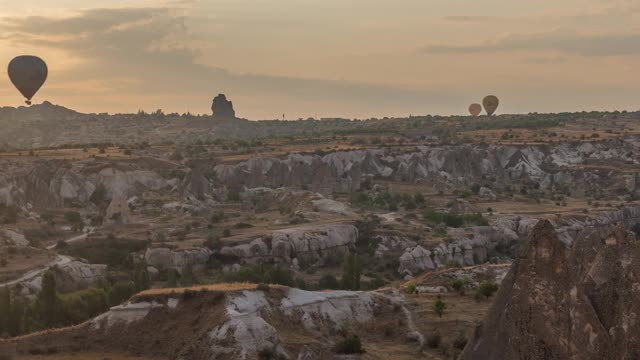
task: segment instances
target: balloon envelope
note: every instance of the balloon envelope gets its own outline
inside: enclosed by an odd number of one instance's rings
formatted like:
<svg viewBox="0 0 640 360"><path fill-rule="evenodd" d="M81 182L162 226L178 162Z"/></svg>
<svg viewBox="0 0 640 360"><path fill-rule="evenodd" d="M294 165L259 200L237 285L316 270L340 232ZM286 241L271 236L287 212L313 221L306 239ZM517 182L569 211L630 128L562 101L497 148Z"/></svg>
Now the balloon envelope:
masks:
<svg viewBox="0 0 640 360"><path fill-rule="evenodd" d="M478 116L482 111L482 107L481 105L477 103L474 103L469 106L469 111L472 116Z"/></svg>
<svg viewBox="0 0 640 360"><path fill-rule="evenodd" d="M499 104L499 100L496 96L492 95L488 95L490 96L486 96L483 100L483 105L485 109L485 110L489 116L493 115L497 109Z"/></svg>
<svg viewBox="0 0 640 360"><path fill-rule="evenodd" d="M39 57L27 55L15 57L9 64L8 69L8 74L11 81L14 85L27 100L30 105L30 101L47 79L48 73L48 69L46 63L41 59Z"/></svg>

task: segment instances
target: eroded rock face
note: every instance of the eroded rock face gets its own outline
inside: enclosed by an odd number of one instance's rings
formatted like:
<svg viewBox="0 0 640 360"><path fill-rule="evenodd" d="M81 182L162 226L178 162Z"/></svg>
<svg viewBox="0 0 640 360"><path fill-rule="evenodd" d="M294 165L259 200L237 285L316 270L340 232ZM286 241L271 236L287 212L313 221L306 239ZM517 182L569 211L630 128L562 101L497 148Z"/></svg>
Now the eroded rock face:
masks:
<svg viewBox="0 0 640 360"><path fill-rule="evenodd" d="M199 270L200 268L205 266L213 252L207 248L196 248L180 250L172 250L168 248L150 248L145 251L144 259L148 265L159 270L173 269L179 272L184 271L187 267L191 267L194 270Z"/></svg>
<svg viewBox="0 0 640 360"><path fill-rule="evenodd" d="M55 274L57 290L62 293L66 293L81 290L88 288L91 284L105 276L107 271L107 265L99 264L89 264L79 261L71 261L71 262L50 268ZM27 281L21 282L20 285L22 294L29 297L37 295L42 290L42 274Z"/></svg>
<svg viewBox="0 0 640 360"><path fill-rule="evenodd" d="M216 119L235 119L235 111L232 102L228 100L224 94L220 94L213 99L213 100L211 109L213 113L213 117Z"/></svg>
<svg viewBox="0 0 640 360"><path fill-rule="evenodd" d="M640 359L640 323L636 320L640 314L640 244L633 233L627 231L622 224L617 227L592 227L580 233L568 248L561 242L552 224L547 221L540 221L534 228L522 250L502 284L495 303L484 322L465 349L462 359L486 360L537 359Z"/></svg>
<svg viewBox="0 0 640 360"><path fill-rule="evenodd" d="M271 158L255 158L233 165L218 165L215 169L219 179L228 186L243 186L247 188L264 187L305 187L312 191L324 193L358 191L364 179L374 177L406 182L422 182L431 184L436 190L454 186L469 186L475 182L483 183L485 179L494 179L492 189L500 189L522 180L539 184L541 190L551 190L571 186L572 192L585 193L603 188L628 192L636 190L636 182L625 173L612 170L578 168L580 164L605 161L624 161L637 164L640 153L637 139L629 138L621 141L577 144L567 143L529 146L499 145L420 146L417 151L403 154L391 154L379 149L350 151L340 151L322 156L292 154L283 159ZM481 196L492 199L495 193L486 187Z"/></svg>
<svg viewBox="0 0 640 360"><path fill-rule="evenodd" d="M26 165L12 167L5 163L0 163L4 171L0 175L0 202L28 208L33 207L57 207L64 206L65 202L88 203L98 186L104 186L106 199L110 200L117 196L128 198L139 195L145 190L157 190L166 186L167 182L161 176L139 164L122 162L109 162L90 159L76 162L60 161L39 161Z"/></svg>
<svg viewBox="0 0 640 360"><path fill-rule="evenodd" d="M332 257L346 252L357 242L358 232L356 226L343 224L326 225L301 227L277 230L268 235L254 240L247 244L243 244L230 247L225 247L220 250L222 255L233 256L249 262L257 262L272 259L278 259L287 262L297 259L308 264L321 264L326 257Z"/></svg>

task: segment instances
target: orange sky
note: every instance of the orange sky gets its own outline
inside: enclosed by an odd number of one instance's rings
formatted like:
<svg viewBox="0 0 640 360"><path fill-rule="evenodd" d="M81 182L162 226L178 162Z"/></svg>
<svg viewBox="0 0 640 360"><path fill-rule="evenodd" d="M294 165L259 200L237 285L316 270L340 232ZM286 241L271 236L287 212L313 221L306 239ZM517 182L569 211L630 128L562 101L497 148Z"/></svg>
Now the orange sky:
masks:
<svg viewBox="0 0 640 360"><path fill-rule="evenodd" d="M362 0L211 0L207 1L95 0L0 0L0 63L7 63L18 54L36 54L47 60L51 77L33 101L47 100L84 112L135 112L139 109L208 113L212 97L223 92L234 102L238 116L254 119L313 117L343 116L360 118L425 114L462 114L469 104L492 92L503 100L499 112L547 112L603 109L639 110L640 74L636 69L640 59L640 5L637 1L571 0L506 0L402 0L394 1ZM0 77L0 106L20 106L21 98L5 76Z"/></svg>

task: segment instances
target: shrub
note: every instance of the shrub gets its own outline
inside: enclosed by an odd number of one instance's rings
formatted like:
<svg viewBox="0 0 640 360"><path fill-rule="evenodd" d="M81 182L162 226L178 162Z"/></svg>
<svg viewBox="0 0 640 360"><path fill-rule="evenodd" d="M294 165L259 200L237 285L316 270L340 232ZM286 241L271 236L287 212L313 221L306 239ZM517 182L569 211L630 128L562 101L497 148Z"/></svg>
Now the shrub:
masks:
<svg viewBox="0 0 640 360"><path fill-rule="evenodd" d="M294 287L295 283L292 272L287 268L279 264L273 265L248 265L241 267L239 271L221 274L219 278L218 277L219 282L249 282L259 284L277 284Z"/></svg>
<svg viewBox="0 0 640 360"><path fill-rule="evenodd" d="M219 237L213 234L209 234L206 239L204 243L205 246L211 250L217 250L221 249L222 245L221 241L220 241Z"/></svg>
<svg viewBox="0 0 640 360"><path fill-rule="evenodd" d="M417 288L416 284L412 284L414 283L407 285L406 290L407 293L410 294L415 294L417 292Z"/></svg>
<svg viewBox="0 0 640 360"><path fill-rule="evenodd" d="M462 334L460 334L454 341L452 345L455 348L461 350L465 347L468 341L466 337Z"/></svg>
<svg viewBox="0 0 640 360"><path fill-rule="evenodd" d="M237 191L229 191L227 195L227 201L232 202L238 202L241 200L240 195L241 194Z"/></svg>
<svg viewBox="0 0 640 360"><path fill-rule="evenodd" d="M444 264L445 268L456 268L461 267L461 264L457 261L453 259L450 259Z"/></svg>
<svg viewBox="0 0 640 360"><path fill-rule="evenodd" d="M335 345L334 352L338 354L361 354L366 352L362 347L361 339L356 335L351 335L353 336L348 336Z"/></svg>
<svg viewBox="0 0 640 360"><path fill-rule="evenodd" d="M456 280L455 280L450 283L450 287L454 290L460 295L464 295L465 290L465 286L469 283L469 279L460 280L462 279L458 279Z"/></svg>
<svg viewBox="0 0 640 360"><path fill-rule="evenodd" d="M498 290L498 286L496 283L488 282L482 282L479 287L477 291L478 294L483 296L488 299L490 297Z"/></svg>
<svg viewBox="0 0 640 360"><path fill-rule="evenodd" d="M240 222L241 223L237 223L232 227L236 229L241 229L252 228L253 226L252 224Z"/></svg>
<svg viewBox="0 0 640 360"><path fill-rule="evenodd" d="M434 349L439 347L441 343L441 337L439 334L435 333L428 337L426 343L429 348Z"/></svg>
<svg viewBox="0 0 640 360"><path fill-rule="evenodd" d="M215 211L211 216L210 222L213 223L218 223L224 220L224 212L222 211Z"/></svg>
<svg viewBox="0 0 640 360"><path fill-rule="evenodd" d="M230 229L224 229L222 234L224 237L228 237L231 236L231 232Z"/></svg>
<svg viewBox="0 0 640 360"><path fill-rule="evenodd" d="M433 302L432 307L434 311L441 318L447 306L445 302L442 299L438 298Z"/></svg>
<svg viewBox="0 0 640 360"><path fill-rule="evenodd" d="M282 359L282 356L278 355L273 349L266 348L261 350L258 353L258 359L261 360L277 360Z"/></svg>
<svg viewBox="0 0 640 360"><path fill-rule="evenodd" d="M469 225L484 226L488 226L489 224L487 219L483 217L481 213L478 213L474 214L466 214L463 216L463 220L465 224Z"/></svg>
<svg viewBox="0 0 640 360"><path fill-rule="evenodd" d="M327 273L320 278L318 285L321 290L329 289L333 290L334 289L339 289L340 287L339 283L337 279L334 275Z"/></svg>

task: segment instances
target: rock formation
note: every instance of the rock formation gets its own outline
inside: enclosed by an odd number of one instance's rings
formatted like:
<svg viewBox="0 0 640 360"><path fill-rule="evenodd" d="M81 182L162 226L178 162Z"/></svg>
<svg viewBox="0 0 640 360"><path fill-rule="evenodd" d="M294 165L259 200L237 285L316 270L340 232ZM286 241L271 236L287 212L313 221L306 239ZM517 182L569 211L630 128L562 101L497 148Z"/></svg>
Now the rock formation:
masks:
<svg viewBox="0 0 640 360"><path fill-rule="evenodd" d="M530 236L501 286L496 301L485 320L465 349L462 359L486 360L541 359L640 359L640 323L638 319L640 312L640 244L633 233L626 230L623 225L590 228L581 232L568 247L559 239L550 221L540 221L533 229Z"/></svg>
<svg viewBox="0 0 640 360"><path fill-rule="evenodd" d="M173 269L179 272L181 272L190 266L193 270L198 270L206 265L207 262L212 254L212 251L206 248L195 248L179 250L172 250L168 248L151 248L146 250L144 258L148 266L159 270Z"/></svg>
<svg viewBox="0 0 640 360"><path fill-rule="evenodd" d="M406 182L431 184L435 190L459 187L468 188L475 183L486 183L486 179L495 179L489 188L482 190L482 196L493 200L494 190L502 190L519 183L536 183L538 188L530 191L553 191L570 186L573 194L585 194L606 189L612 193L628 194L637 190L635 181L630 181L628 175L620 171L595 168L581 168L580 165L604 161L637 164L640 157L640 140L631 138L624 141L574 144L568 143L535 146L495 145L418 146L418 151L398 154L379 149L334 152L323 156L292 154L283 159L277 158L258 157L235 164L222 164L214 167L218 177L224 185L249 188L262 187L278 188L283 186L301 188L320 193L347 192L359 190L366 179L375 178Z"/></svg>
<svg viewBox="0 0 640 360"><path fill-rule="evenodd" d="M321 265L325 258L343 254L356 244L358 233L356 226L340 224L304 227L298 227L273 231L271 234L255 239L249 243L224 248L220 251L222 255L235 257L246 262L259 262L273 259L290 262L294 259L311 265L316 264Z"/></svg>
<svg viewBox="0 0 640 360"><path fill-rule="evenodd" d="M232 102L228 100L224 94L220 94L214 98L211 109L213 113L213 117L216 119L235 119L235 111Z"/></svg>
<svg viewBox="0 0 640 360"><path fill-rule="evenodd" d="M79 261L72 261L65 264L52 267L51 270L55 273L57 290L62 293L66 293L80 290L88 288L94 282L106 276L107 270L107 265L99 264L89 264ZM31 279L18 283L21 290L21 294L29 297L37 295L41 291L43 275L39 275Z"/></svg>

